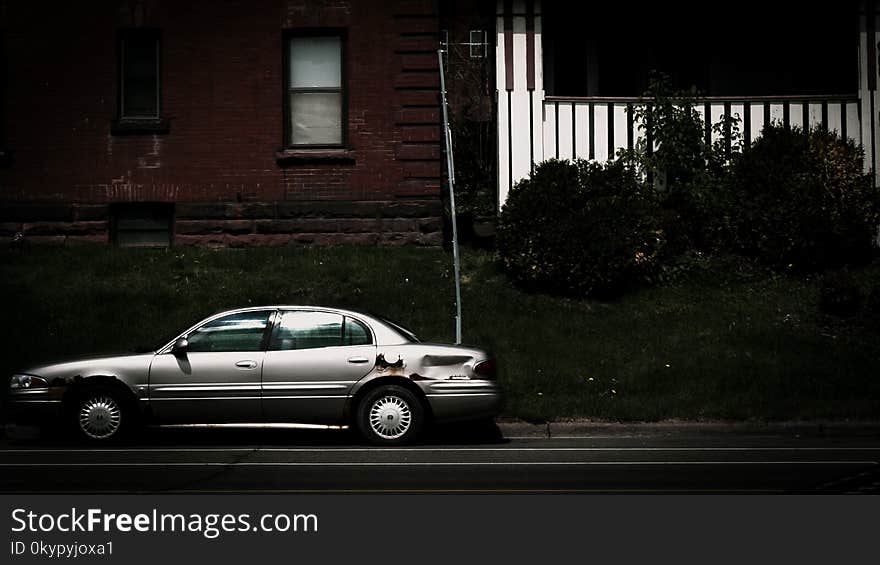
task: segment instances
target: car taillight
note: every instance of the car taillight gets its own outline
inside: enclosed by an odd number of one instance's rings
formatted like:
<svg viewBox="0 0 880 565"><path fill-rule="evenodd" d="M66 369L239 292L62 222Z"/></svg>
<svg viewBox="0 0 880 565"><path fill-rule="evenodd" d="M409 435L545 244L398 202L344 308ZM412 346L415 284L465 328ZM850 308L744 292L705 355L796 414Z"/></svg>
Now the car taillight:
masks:
<svg viewBox="0 0 880 565"><path fill-rule="evenodd" d="M496 378L497 366L494 358L491 358L478 363L474 367L474 373L478 376L487 379L492 379Z"/></svg>

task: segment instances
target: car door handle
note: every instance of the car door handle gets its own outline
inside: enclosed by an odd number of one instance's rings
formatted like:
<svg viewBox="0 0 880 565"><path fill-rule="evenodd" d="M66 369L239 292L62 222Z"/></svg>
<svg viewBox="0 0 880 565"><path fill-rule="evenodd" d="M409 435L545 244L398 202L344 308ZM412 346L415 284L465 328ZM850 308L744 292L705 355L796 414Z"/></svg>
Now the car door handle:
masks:
<svg viewBox="0 0 880 565"><path fill-rule="evenodd" d="M361 364L369 362L369 359L365 357L350 357L349 359L348 357L348 362L354 364Z"/></svg>
<svg viewBox="0 0 880 565"><path fill-rule="evenodd" d="M257 361L246 360L235 362L235 366L240 368L247 369L254 369L257 365Z"/></svg>

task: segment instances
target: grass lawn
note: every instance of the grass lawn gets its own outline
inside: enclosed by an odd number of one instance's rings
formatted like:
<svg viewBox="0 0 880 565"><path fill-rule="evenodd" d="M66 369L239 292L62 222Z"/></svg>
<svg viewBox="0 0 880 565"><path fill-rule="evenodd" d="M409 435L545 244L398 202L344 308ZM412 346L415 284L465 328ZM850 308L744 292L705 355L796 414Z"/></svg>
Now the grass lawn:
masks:
<svg viewBox="0 0 880 565"><path fill-rule="evenodd" d="M875 419L880 417L880 332L820 315L817 306L817 283L805 279L737 274L732 270L638 292L615 302L580 301L521 292L504 277L491 253L465 249L463 256L464 341L496 352L507 395L505 415L537 421L582 417L607 420L716 419ZM450 254L440 249L343 247L224 250L176 248L169 251L85 247L2 252L2 374L35 362L71 354L125 349L157 341L220 309L265 303L316 304L364 309L385 315L414 331L423 340L452 342L454 334L454 291Z"/></svg>

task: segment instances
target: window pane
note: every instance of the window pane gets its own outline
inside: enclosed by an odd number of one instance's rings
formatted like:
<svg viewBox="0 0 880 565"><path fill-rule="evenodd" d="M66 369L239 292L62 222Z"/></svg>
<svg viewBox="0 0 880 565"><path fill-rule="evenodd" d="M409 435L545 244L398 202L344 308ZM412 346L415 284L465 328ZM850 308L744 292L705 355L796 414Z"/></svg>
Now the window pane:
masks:
<svg viewBox="0 0 880 565"><path fill-rule="evenodd" d="M123 40L123 112L124 117L154 117L158 115L157 100L158 85L157 66L157 39L153 37L128 37Z"/></svg>
<svg viewBox="0 0 880 565"><path fill-rule="evenodd" d="M287 312L283 316L278 333L273 344L273 349L280 350L306 349L338 346L342 344L342 315L320 312Z"/></svg>
<svg viewBox="0 0 880 565"><path fill-rule="evenodd" d="M367 345L372 343L370 332L359 322L350 318L346 318L345 335L345 345Z"/></svg>
<svg viewBox="0 0 880 565"><path fill-rule="evenodd" d="M295 145L337 145L342 143L342 109L341 105L342 97L340 93L315 93L294 92L290 94L291 143Z"/></svg>
<svg viewBox="0 0 880 565"><path fill-rule="evenodd" d="M341 88L341 39L337 37L302 37L290 39L290 87L295 88Z"/></svg>
<svg viewBox="0 0 880 565"><path fill-rule="evenodd" d="M242 351L249 352L261 350L262 341L270 312L266 311L259 311L236 314L223 317L208 323L196 330L188 336L188 351L193 352L229 352Z"/></svg>

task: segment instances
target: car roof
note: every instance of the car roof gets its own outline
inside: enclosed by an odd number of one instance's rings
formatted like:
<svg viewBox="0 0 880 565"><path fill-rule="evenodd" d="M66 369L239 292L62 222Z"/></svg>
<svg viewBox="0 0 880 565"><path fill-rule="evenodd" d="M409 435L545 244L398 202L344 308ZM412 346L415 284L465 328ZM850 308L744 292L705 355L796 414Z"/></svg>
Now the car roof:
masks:
<svg viewBox="0 0 880 565"><path fill-rule="evenodd" d="M253 306L219 310L210 317L223 314L230 314L238 312L256 311L263 310L313 310L337 312L343 314L351 314L357 316L365 316L371 318L377 317L365 312L352 309L348 309L329 306L316 305L268 304Z"/></svg>
<svg viewBox="0 0 880 565"><path fill-rule="evenodd" d="M178 337L185 335L207 322L223 316L238 313L265 310L298 310L331 312L352 317L366 323L373 330L376 345L388 345L411 343L412 333L394 323L362 311L317 305L301 305L277 304L275 305L262 305L228 309L222 310L200 320L195 324L184 331ZM176 338L157 351L164 351L175 342Z"/></svg>

